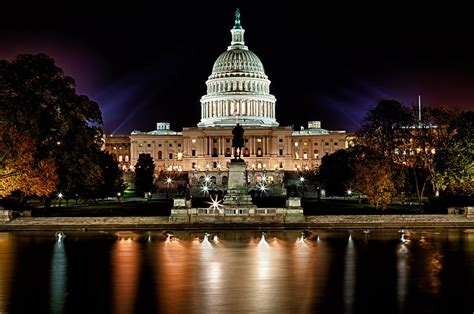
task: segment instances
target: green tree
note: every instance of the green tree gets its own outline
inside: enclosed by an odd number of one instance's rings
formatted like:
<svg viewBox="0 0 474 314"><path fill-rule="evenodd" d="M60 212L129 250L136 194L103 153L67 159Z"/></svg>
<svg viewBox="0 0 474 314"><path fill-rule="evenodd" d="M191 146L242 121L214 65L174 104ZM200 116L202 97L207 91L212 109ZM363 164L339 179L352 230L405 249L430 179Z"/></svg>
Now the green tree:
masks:
<svg viewBox="0 0 474 314"><path fill-rule="evenodd" d="M102 119L98 104L87 97L76 93L74 80L70 77L65 75L61 69L55 65L54 60L45 54L27 55L18 55L14 61L0 61L0 121L3 125L14 126L21 132L32 138L35 144L34 150L36 159L53 158L59 179L57 186L57 190L69 195L77 195L90 198L102 179L98 162L98 155L102 142L102 131L97 125L102 124Z"/></svg>
<svg viewBox="0 0 474 314"><path fill-rule="evenodd" d="M328 195L345 195L346 191L350 188L354 177L354 170L357 148L350 148L345 150L341 149L332 154L323 157L319 169L319 178Z"/></svg>
<svg viewBox="0 0 474 314"><path fill-rule="evenodd" d="M410 129L406 127L413 125L413 115L409 108L403 106L400 102L393 100L380 100L378 104L372 109L368 113L362 122L362 126L357 133L357 140L358 144L369 147L376 152L383 156L389 157L401 143L410 138Z"/></svg>
<svg viewBox="0 0 474 314"><path fill-rule="evenodd" d="M437 172L435 178L437 184L442 190L446 190L456 195L464 195L469 197L473 197L474 185L474 112L468 111L460 114L455 121L454 125L456 132L452 139L435 157L435 165Z"/></svg>
<svg viewBox="0 0 474 314"><path fill-rule="evenodd" d="M136 165L135 166L135 188L137 194L143 196L145 193L154 191L154 173L155 167L153 159L149 154L140 154Z"/></svg>
<svg viewBox="0 0 474 314"><path fill-rule="evenodd" d="M102 183L99 189L100 195L98 196L103 197L116 196L118 192L123 193L125 186L122 178L123 172L121 168L119 168L117 161L114 156L109 153L105 151L101 151L99 157L99 164L101 168L102 174Z"/></svg>

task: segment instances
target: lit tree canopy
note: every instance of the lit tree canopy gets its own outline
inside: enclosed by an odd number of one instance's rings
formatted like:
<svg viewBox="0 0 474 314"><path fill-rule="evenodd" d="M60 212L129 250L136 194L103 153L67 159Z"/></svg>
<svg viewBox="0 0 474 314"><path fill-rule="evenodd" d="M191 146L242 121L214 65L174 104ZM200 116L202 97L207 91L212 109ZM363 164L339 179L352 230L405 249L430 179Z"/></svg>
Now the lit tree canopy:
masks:
<svg viewBox="0 0 474 314"><path fill-rule="evenodd" d="M14 61L0 61L0 121L7 131L13 126L21 133L31 139L33 154L37 160L45 160L50 157L54 162L59 179L57 190L67 194L83 194L87 196L98 184L102 180L97 155L101 147L102 131L97 125L102 123L102 119L98 104L87 97L76 93L74 80L63 73L62 69L56 66L53 59L44 54L30 55L18 55Z"/></svg>
<svg viewBox="0 0 474 314"><path fill-rule="evenodd" d="M470 111L461 113L455 122L456 133L446 147L437 154L435 161L437 171L436 178L436 182L442 190L448 190L456 194L464 194L469 196L473 196L474 186L474 112Z"/></svg>

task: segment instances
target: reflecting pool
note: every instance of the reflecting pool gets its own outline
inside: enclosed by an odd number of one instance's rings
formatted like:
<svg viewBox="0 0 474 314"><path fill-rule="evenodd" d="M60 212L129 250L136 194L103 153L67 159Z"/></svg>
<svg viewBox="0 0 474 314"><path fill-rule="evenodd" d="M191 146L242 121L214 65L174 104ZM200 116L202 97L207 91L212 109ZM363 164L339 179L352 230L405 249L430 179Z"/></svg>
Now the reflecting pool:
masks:
<svg viewBox="0 0 474 314"><path fill-rule="evenodd" d="M340 230L228 231L169 231L66 232L61 234L53 232L0 232L0 313L292 313L472 313L474 309L474 229L453 229L448 230Z"/></svg>

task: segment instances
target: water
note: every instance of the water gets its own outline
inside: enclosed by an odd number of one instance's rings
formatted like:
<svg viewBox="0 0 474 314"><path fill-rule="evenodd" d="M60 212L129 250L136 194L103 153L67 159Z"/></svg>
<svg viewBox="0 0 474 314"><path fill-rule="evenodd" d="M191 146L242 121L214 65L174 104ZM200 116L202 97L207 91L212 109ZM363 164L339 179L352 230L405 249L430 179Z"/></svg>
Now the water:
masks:
<svg viewBox="0 0 474 314"><path fill-rule="evenodd" d="M455 229L439 231L409 230L409 236L396 230L370 230L369 234L361 230L264 231L209 231L205 232L183 231L68 233L59 239L54 232L0 233L0 313L281 313L472 313L474 309L474 230Z"/></svg>

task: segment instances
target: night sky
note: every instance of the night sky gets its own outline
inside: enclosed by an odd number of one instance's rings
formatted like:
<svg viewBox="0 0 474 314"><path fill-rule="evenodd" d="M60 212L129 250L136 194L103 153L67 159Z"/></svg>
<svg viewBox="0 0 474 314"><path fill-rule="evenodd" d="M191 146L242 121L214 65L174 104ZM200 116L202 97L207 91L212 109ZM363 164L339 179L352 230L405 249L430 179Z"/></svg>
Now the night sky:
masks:
<svg viewBox="0 0 474 314"><path fill-rule="evenodd" d="M282 125L306 125L306 120L321 120L323 128L355 131L368 110L381 98L397 99L408 105L417 103L417 95L421 93L424 106L442 104L468 110L474 110L474 20L470 9L453 4L432 4L423 8L383 1L377 6L361 6L359 2L326 4L310 1L315 8L292 1L284 5L277 5L271 2L257 2L227 1L187 4L181 1L172 1L111 3L106 7L63 0L62 4L19 4L0 8L0 59L10 60L20 53L45 53L53 57L66 74L75 78L78 91L99 102L103 115L105 133L123 134L135 130L150 131L158 121L170 121L172 129L179 131L186 126L196 126L200 119L200 97L206 93L205 81L211 73L213 63L230 44L235 8L240 7L246 45L259 56L272 83L270 87L277 100L277 121Z"/></svg>

